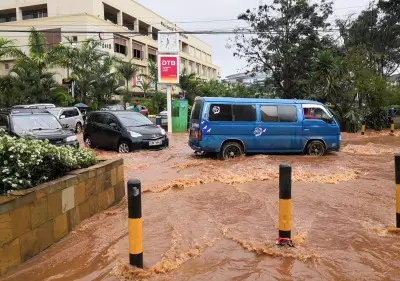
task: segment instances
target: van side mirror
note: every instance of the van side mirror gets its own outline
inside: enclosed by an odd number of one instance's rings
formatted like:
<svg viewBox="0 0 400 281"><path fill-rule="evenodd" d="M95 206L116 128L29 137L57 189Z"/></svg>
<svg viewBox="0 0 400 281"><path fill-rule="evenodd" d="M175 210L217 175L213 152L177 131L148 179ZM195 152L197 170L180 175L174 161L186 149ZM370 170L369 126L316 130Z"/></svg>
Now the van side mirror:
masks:
<svg viewBox="0 0 400 281"><path fill-rule="evenodd" d="M58 118L61 119L65 119L67 117L64 115L62 115Z"/></svg>

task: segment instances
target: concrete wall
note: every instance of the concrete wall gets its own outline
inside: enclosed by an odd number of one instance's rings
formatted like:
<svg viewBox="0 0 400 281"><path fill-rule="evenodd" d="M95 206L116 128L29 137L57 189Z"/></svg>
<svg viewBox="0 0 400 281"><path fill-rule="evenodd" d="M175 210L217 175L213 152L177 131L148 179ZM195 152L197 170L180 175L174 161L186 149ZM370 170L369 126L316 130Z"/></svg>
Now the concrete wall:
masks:
<svg viewBox="0 0 400 281"><path fill-rule="evenodd" d="M62 178L25 191L15 192L10 196L0 196L0 275L4 274L12 268L28 260L61 239L78 226L84 220L120 201L125 195L123 160L108 160L86 169L74 171Z"/></svg>

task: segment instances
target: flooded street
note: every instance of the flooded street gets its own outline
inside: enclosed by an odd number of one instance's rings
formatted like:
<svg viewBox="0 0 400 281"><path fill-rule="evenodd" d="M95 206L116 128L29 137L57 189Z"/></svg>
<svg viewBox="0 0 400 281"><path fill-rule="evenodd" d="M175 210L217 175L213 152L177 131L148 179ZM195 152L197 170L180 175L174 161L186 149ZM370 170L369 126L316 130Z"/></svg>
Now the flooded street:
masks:
<svg viewBox="0 0 400 281"><path fill-rule="evenodd" d="M142 151L120 156L115 152L94 150L100 159L123 157L125 162L125 180L136 178L142 180L142 190L144 253L144 270L135 269L129 266L127 208L126 197L117 205L83 222L80 227L55 245L10 272L0 280L14 281L99 280L308 280L400 280L400 235L388 233L386 227L395 225L394 153L400 152L400 133L390 137L389 132L371 133L366 136L343 134L343 150L320 158L300 155L256 155L228 161L196 156L187 145L187 134L171 136L171 148L158 151ZM276 248L275 243L278 233L278 171L280 163L289 163L293 165L292 214L292 233L296 248Z"/></svg>

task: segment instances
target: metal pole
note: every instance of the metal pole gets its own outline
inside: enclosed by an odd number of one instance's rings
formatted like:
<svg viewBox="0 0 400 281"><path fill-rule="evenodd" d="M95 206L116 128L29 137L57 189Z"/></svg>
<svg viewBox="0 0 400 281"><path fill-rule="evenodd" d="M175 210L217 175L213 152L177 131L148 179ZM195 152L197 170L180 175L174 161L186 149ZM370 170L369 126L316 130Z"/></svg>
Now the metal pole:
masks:
<svg viewBox="0 0 400 281"><path fill-rule="evenodd" d="M141 182L138 180L128 180L128 219L129 241L129 256L130 264L139 268L143 268L143 247L142 224L141 197Z"/></svg>
<svg viewBox="0 0 400 281"><path fill-rule="evenodd" d="M292 208L291 193L292 173L292 169L291 165L287 164L281 164L279 168L279 238L277 238L276 244L282 246L286 245L293 246L291 239L291 226Z"/></svg>
<svg viewBox="0 0 400 281"><path fill-rule="evenodd" d="M168 129L168 133L172 133L172 88L171 84L168 84L167 87L167 115Z"/></svg>

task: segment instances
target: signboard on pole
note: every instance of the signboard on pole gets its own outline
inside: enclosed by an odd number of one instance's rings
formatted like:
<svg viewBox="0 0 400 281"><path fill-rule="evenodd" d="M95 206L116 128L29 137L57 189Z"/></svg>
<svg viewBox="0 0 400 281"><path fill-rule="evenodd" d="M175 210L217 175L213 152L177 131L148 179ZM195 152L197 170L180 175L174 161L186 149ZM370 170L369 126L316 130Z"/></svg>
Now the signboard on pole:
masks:
<svg viewBox="0 0 400 281"><path fill-rule="evenodd" d="M165 55L159 54L158 57L158 83L163 84L179 84L179 82L180 60L178 55Z"/></svg>

